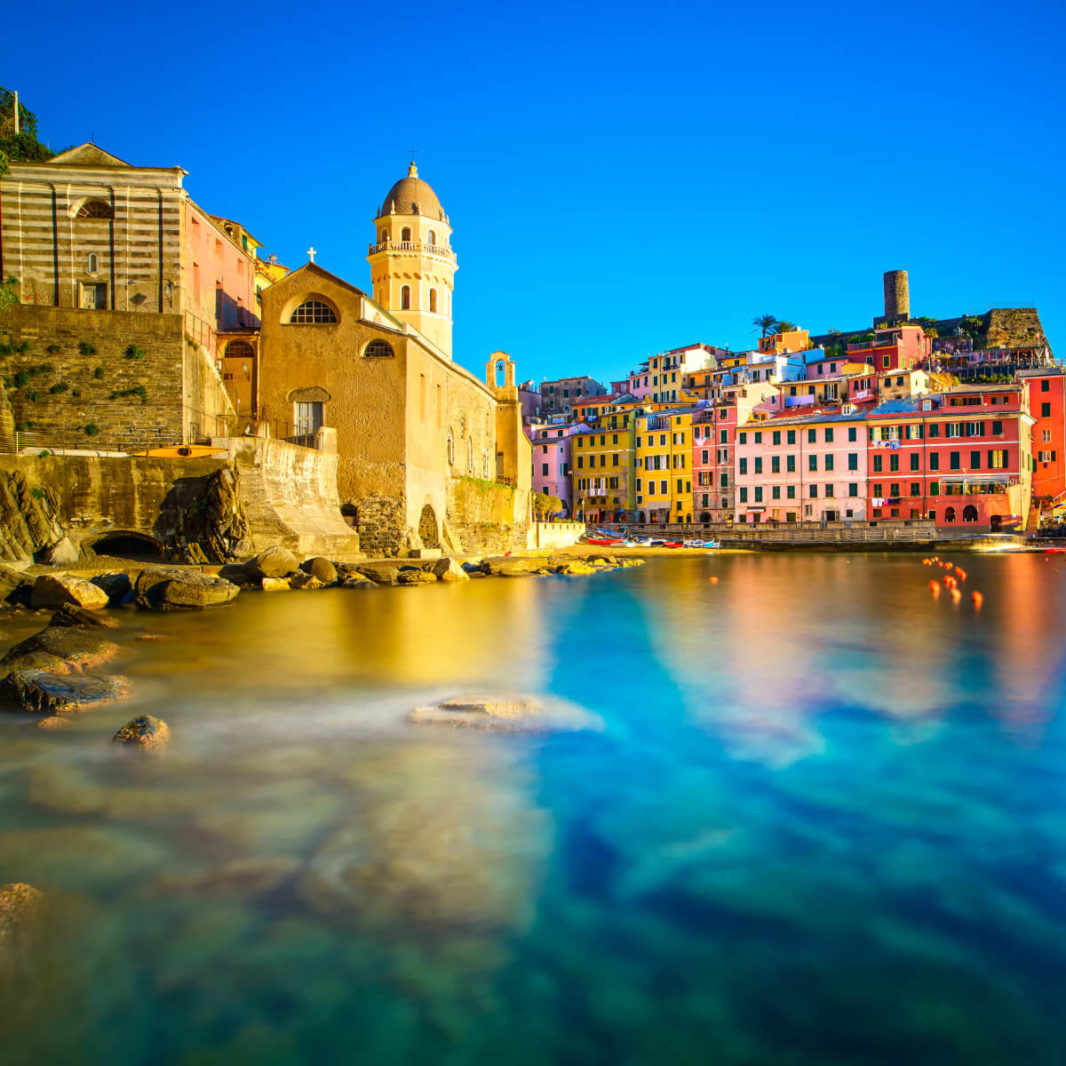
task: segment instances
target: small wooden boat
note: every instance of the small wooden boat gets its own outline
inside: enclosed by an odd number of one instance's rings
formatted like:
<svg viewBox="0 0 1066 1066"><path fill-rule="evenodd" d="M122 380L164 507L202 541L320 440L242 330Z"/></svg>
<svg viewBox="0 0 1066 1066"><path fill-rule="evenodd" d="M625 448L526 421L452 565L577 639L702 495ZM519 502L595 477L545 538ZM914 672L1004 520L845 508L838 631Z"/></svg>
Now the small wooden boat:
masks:
<svg viewBox="0 0 1066 1066"><path fill-rule="evenodd" d="M662 546L668 548L681 548L684 546L682 542L676 541L665 541Z"/></svg>
<svg viewBox="0 0 1066 1066"><path fill-rule="evenodd" d="M615 546L623 543L622 538L586 538L586 543L597 546Z"/></svg>

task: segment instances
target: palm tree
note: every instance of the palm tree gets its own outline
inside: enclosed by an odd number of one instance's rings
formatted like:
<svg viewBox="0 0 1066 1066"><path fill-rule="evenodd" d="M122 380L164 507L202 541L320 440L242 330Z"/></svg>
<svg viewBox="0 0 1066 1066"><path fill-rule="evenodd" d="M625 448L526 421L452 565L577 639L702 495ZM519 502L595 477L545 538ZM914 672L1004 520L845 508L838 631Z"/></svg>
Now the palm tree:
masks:
<svg viewBox="0 0 1066 1066"><path fill-rule="evenodd" d="M776 322L773 328L773 332L777 334L782 334L793 331L797 329L797 325L784 320Z"/></svg>
<svg viewBox="0 0 1066 1066"><path fill-rule="evenodd" d="M753 319L753 325L761 329L761 335L764 337L771 333L777 324L775 316L768 314L764 314Z"/></svg>

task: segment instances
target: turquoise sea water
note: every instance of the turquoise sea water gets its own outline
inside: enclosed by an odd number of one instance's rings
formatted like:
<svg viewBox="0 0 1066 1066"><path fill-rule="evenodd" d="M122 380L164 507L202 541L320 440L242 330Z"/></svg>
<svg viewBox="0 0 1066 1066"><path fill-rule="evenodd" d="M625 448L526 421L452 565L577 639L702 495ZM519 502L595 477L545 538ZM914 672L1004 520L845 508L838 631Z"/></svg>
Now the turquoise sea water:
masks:
<svg viewBox="0 0 1066 1066"><path fill-rule="evenodd" d="M918 556L766 555L664 560L595 577L489 580L458 586L243 596L232 608L189 616L123 615L124 660L135 698L82 716L63 733L41 733L19 716L0 715L0 881L30 881L49 894L47 925L0 966L0 1062L20 1065L199 1066L278 1063L609 1064L1048 1066L1066 1061L1066 742L1063 683L1066 564L1054 556L964 557L966 599L932 598ZM503 737L406 723L408 709L444 696L501 688L574 702L593 714L595 729ZM174 739L162 760L129 759L108 743L118 725L145 710L167 719ZM12 640L40 622L4 623ZM978 614L967 596L976 587L986 598Z"/></svg>

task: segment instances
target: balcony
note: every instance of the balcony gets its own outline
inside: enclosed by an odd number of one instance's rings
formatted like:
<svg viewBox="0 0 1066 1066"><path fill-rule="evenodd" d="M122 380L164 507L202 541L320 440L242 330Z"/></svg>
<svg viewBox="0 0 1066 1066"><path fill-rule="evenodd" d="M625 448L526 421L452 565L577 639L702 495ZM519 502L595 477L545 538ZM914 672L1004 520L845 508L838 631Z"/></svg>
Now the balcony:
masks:
<svg viewBox="0 0 1066 1066"><path fill-rule="evenodd" d="M454 253L450 246L442 246L419 241L386 241L368 245L368 255L373 255L384 251L401 252L408 252L420 254L436 255L445 258L454 259Z"/></svg>

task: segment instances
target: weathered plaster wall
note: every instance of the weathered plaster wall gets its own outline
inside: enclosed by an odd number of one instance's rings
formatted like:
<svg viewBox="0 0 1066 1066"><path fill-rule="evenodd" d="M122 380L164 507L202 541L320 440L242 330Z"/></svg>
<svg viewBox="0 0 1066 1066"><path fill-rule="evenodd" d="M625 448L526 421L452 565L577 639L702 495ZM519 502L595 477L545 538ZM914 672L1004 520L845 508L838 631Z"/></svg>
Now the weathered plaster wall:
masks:
<svg viewBox="0 0 1066 1066"><path fill-rule="evenodd" d="M449 483L447 493L447 522L450 529L458 538L464 550L499 552L519 550L527 546L528 526L524 520L515 520L516 492L514 488L494 481L462 477L454 479Z"/></svg>

